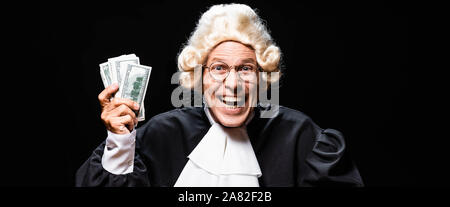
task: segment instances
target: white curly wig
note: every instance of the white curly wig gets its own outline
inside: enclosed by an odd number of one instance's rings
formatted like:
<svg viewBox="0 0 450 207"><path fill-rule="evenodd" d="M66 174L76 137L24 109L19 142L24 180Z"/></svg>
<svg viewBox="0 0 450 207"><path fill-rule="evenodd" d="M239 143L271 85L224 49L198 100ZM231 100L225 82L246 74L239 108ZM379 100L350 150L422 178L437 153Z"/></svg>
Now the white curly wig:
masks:
<svg viewBox="0 0 450 207"><path fill-rule="evenodd" d="M263 22L254 10L248 6L243 4L222 4L213 6L202 15L197 24L196 28L191 35L187 43L178 55L178 67L181 72L180 79L180 83L183 87L192 88L200 80L193 80L194 76L194 68L205 63L209 52L216 46L222 42L227 41L236 41L246 45L250 46L254 49L256 56L258 65L266 72L280 72L280 64L281 52L278 46L276 46ZM269 84L278 81L279 76L269 77L262 76Z"/></svg>

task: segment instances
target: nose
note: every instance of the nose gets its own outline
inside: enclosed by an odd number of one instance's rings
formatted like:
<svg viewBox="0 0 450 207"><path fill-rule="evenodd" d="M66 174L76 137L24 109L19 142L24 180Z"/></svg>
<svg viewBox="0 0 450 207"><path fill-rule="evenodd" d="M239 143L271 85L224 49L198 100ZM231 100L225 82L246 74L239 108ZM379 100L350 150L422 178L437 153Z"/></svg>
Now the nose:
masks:
<svg viewBox="0 0 450 207"><path fill-rule="evenodd" d="M237 92L237 89L239 85L239 78L237 73L236 70L230 70L230 71L227 77L224 81L225 88L229 90L234 94L238 93Z"/></svg>

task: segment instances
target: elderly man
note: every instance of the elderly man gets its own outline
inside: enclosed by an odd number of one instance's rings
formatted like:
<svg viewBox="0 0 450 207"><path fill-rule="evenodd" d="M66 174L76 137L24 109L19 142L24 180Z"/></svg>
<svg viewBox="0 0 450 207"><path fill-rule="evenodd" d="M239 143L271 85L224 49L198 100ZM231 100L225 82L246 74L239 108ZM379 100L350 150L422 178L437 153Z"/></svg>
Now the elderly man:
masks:
<svg viewBox="0 0 450 207"><path fill-rule="evenodd" d="M179 55L178 66L181 72L180 82L183 87L192 88L201 81L204 107L187 107L170 111L154 117L138 129L133 129L137 122L134 111L138 110L139 106L131 100L117 98L111 99L118 88L117 84L110 86L100 93L99 100L102 107L102 119L108 131L106 141L99 146L77 172L76 179L76 186L325 186L362 186L362 180L357 169L345 153L345 142L341 133L331 129L321 129L306 115L298 111L280 106L272 118L261 117L262 110L258 105L257 89L261 79L269 83L275 83L279 76L260 76L261 72L280 72L280 62L281 52L272 39L262 21L249 6L238 4L212 6L200 19L196 29ZM194 78L194 69L200 65L203 73L199 78Z"/></svg>

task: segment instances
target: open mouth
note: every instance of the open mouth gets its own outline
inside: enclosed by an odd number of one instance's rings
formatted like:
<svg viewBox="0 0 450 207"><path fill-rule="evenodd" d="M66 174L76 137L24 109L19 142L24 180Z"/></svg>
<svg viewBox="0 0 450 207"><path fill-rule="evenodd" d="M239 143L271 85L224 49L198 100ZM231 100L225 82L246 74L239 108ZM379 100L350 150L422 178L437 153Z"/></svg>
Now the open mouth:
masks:
<svg viewBox="0 0 450 207"><path fill-rule="evenodd" d="M227 96L223 97L221 96L217 96L217 97L221 102L225 104L227 108L231 108L244 107L243 99L241 98L236 97L232 96Z"/></svg>

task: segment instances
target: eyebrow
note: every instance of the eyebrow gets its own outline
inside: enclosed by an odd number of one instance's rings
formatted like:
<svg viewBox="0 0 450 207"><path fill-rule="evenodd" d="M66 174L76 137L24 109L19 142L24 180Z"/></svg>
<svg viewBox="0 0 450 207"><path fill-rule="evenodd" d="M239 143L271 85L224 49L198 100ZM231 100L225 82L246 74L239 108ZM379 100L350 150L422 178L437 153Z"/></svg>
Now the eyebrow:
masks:
<svg viewBox="0 0 450 207"><path fill-rule="evenodd" d="M251 58L247 58L239 60L240 63L252 63L256 64L256 60L255 60ZM225 60L220 58L214 57L216 58L211 59L210 62L217 62L215 61L225 62Z"/></svg>

